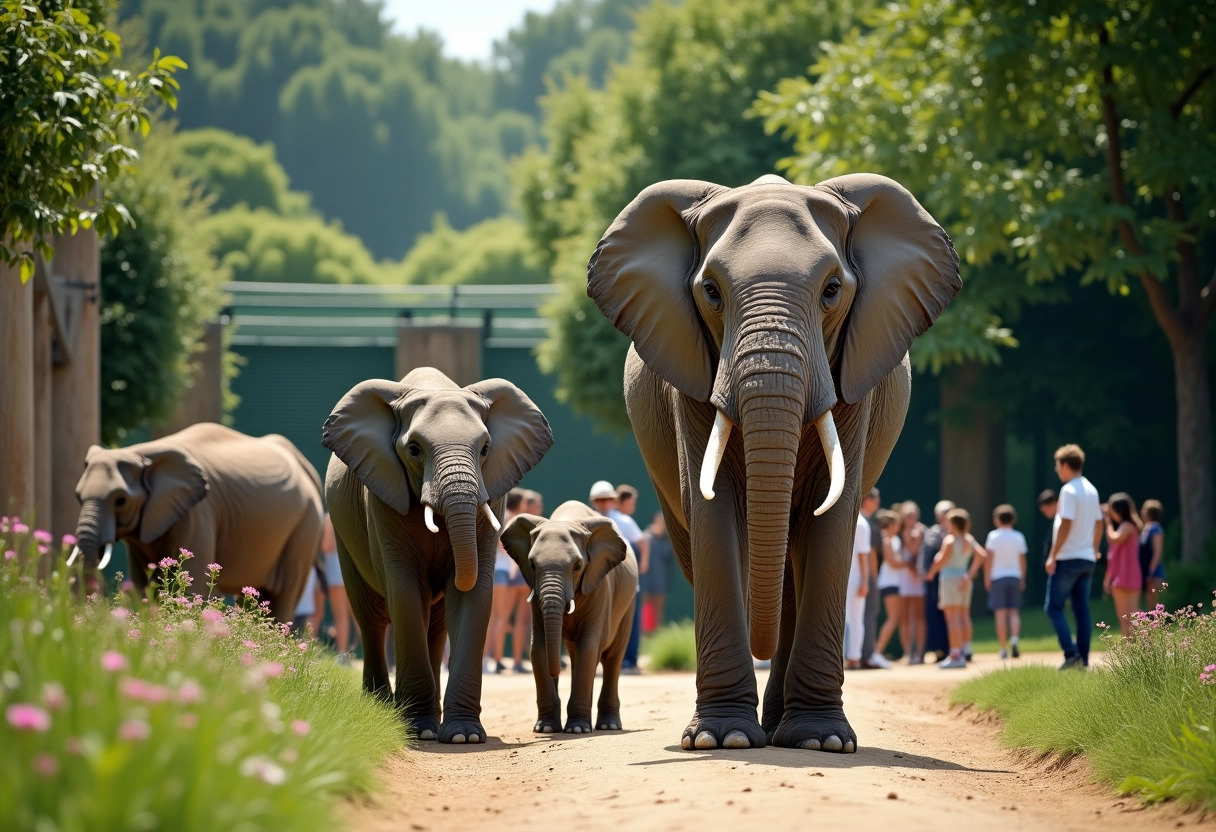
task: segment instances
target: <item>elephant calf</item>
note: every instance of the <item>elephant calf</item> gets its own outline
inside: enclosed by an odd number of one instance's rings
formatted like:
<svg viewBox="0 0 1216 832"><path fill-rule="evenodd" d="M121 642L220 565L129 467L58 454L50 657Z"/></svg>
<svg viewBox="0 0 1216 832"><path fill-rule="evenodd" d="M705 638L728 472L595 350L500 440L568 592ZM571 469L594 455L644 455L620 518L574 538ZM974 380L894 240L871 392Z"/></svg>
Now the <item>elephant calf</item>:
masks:
<svg viewBox="0 0 1216 832"><path fill-rule="evenodd" d="M538 733L556 732L561 724L557 678L560 671L560 643L564 639L571 657L572 683L565 731L569 733L591 733L591 693L598 663L604 664L596 730L621 730L618 684L623 657L631 633L638 582L638 566L634 555L612 521L579 502L570 500L557 508L549 521L531 514L518 515L509 522L501 535L503 546L520 567L532 590L533 620L532 662L537 689L538 719L533 730Z"/></svg>
<svg viewBox="0 0 1216 832"><path fill-rule="evenodd" d="M188 548L195 556L185 566L196 588L206 585L206 564L219 562L218 590L237 595L245 585L258 588L276 620L290 623L320 546L323 520L321 481L315 469L289 440L276 434L255 438L215 423L199 423L167 437L118 449L90 447L76 492L82 504L76 532L79 550L89 568L98 567L100 550L117 539L125 543L130 554L130 577L139 591L147 587L149 575L144 567Z"/></svg>

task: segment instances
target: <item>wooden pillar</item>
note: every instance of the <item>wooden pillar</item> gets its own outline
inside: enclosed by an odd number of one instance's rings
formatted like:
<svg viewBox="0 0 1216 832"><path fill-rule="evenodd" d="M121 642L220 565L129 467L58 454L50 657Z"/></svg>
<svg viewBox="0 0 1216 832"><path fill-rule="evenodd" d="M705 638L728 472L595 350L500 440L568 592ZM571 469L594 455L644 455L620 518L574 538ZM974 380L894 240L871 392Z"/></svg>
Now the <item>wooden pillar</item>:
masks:
<svg viewBox="0 0 1216 832"><path fill-rule="evenodd" d="M444 319L433 323L423 320L401 319L398 324L398 337L395 360L397 377L402 378L413 369L420 367L435 367L459 385L466 386L480 380L482 376L482 325L480 320Z"/></svg>
<svg viewBox="0 0 1216 832"><path fill-rule="evenodd" d="M20 514L28 518L35 505L34 470L35 439L34 418L34 282L21 283L19 269L0 264L0 515Z"/></svg>
<svg viewBox="0 0 1216 832"><path fill-rule="evenodd" d="M173 418L166 424L154 426L152 436L159 438L181 430L190 425L202 422L221 422L223 417L223 322L214 321L207 324L201 336L203 349L192 357L190 385L185 391Z"/></svg>
<svg viewBox="0 0 1216 832"><path fill-rule="evenodd" d="M999 414L976 402L971 390L983 369L977 365L967 365L957 370L941 383L941 498L950 500L970 513L972 518L972 532L981 542L992 527L991 515L994 507L1005 501L1005 459L1004 426Z"/></svg>
<svg viewBox="0 0 1216 832"><path fill-rule="evenodd" d="M79 512L75 489L82 473L84 460L90 445L100 444L100 380L99 249L96 232L89 230L57 241L51 270L57 283L56 290L69 301L64 305L69 318L62 330L72 342L61 344L66 360L56 365L52 375L53 419L52 530L56 537L74 531Z"/></svg>
<svg viewBox="0 0 1216 832"><path fill-rule="evenodd" d="M51 295L44 291L36 291L34 297L34 316L33 321L34 351L33 377L34 393L34 518L38 528L51 529L53 524L52 478L53 474L52 423L52 384L54 327Z"/></svg>

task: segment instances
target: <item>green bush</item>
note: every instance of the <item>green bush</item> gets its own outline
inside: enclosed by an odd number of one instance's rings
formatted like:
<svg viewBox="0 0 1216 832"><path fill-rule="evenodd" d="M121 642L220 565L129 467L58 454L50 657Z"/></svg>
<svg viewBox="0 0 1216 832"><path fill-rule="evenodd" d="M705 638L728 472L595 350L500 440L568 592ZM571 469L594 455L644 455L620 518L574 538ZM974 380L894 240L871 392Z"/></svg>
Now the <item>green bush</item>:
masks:
<svg viewBox="0 0 1216 832"><path fill-rule="evenodd" d="M378 762L404 745L403 727L391 707L361 694L358 679L312 643L295 641L265 615L251 587L240 606L226 608L212 585L197 594L175 558L160 562L163 589L152 598L79 596L84 574L61 567L39 581L38 564L59 557L47 532L33 532L17 519L0 520L0 679L0 705L5 713L0 736L0 829L101 829L271 829L320 830L334 827L331 807L337 795L370 788Z"/></svg>
<svg viewBox="0 0 1216 832"><path fill-rule="evenodd" d="M1148 802L1169 799L1216 809L1216 628L1216 613L1188 606L1170 614L1159 604L1156 610L1134 614L1132 636L1103 635L1107 650L1104 664L1087 672L1061 672L1040 666L997 671L966 682L953 692L952 701L996 712L1005 720L1004 741L1009 745L1057 755L1086 754L1097 776L1125 793L1137 793Z"/></svg>
<svg viewBox="0 0 1216 832"><path fill-rule="evenodd" d="M693 621L685 620L679 622L666 624L644 638L641 647L641 652L649 657L649 670L691 671L696 669L696 649Z"/></svg>

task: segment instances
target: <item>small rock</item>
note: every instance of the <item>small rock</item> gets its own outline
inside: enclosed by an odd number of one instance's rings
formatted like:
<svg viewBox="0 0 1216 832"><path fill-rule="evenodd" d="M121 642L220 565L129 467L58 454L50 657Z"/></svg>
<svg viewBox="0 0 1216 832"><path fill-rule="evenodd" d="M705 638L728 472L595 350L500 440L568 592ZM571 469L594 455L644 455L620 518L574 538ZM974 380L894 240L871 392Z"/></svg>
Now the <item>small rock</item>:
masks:
<svg viewBox="0 0 1216 832"><path fill-rule="evenodd" d="M897 800L898 796L896 792L891 792L887 794L887 799L892 800Z"/></svg>
<svg viewBox="0 0 1216 832"><path fill-rule="evenodd" d="M750 792L752 791L751 787L745 787L741 790L744 792Z"/></svg>
<svg viewBox="0 0 1216 832"><path fill-rule="evenodd" d="M964 798L967 800L972 800L973 798L973 796L969 794Z"/></svg>

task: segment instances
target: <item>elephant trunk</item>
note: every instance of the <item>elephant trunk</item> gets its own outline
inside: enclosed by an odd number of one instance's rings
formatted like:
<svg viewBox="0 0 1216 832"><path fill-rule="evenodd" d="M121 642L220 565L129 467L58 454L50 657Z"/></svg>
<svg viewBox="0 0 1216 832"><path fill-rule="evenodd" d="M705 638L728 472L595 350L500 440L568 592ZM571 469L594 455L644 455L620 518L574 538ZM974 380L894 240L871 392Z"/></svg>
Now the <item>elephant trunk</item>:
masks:
<svg viewBox="0 0 1216 832"><path fill-rule="evenodd" d="M547 660L549 675L555 679L560 673L560 655L562 639L563 617L567 608L567 600L566 582L562 574L547 574L539 577L537 583L537 596L540 602L546 645Z"/></svg>
<svg viewBox="0 0 1216 832"><path fill-rule="evenodd" d="M443 515L455 563L455 586L460 591L471 591L476 584L478 575L478 543L477 520L481 510L481 490L476 468L471 452L449 454L436 465L433 493L438 495L439 508Z"/></svg>
<svg viewBox="0 0 1216 832"><path fill-rule="evenodd" d="M84 564L87 569L93 569L98 566L102 548L116 539L116 523L113 513L103 500L92 498L83 501L76 530L77 544L84 559Z"/></svg>
<svg viewBox="0 0 1216 832"><path fill-rule="evenodd" d="M739 376L741 395L740 418L746 470L746 503L749 564L748 585L748 613L751 651L759 659L770 659L777 645L782 598L784 569L788 547L793 482L803 418L805 391L800 375L773 371L769 368L789 366L791 355L780 356L751 356L761 360L747 361L755 370L749 373L745 367Z"/></svg>

